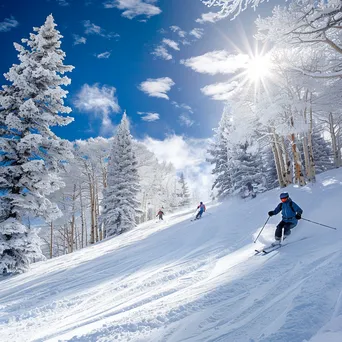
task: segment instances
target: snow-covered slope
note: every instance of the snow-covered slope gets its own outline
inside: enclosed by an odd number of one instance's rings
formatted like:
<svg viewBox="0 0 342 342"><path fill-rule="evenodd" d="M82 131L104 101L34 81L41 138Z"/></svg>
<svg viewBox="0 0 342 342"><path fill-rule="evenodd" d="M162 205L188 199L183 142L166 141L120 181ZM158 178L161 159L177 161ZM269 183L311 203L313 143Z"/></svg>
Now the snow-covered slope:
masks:
<svg viewBox="0 0 342 342"><path fill-rule="evenodd" d="M267 218L267 212L277 206L280 190L273 190L249 201L234 201L210 207L201 220L190 222L193 213L183 212L167 217L164 223L149 222L139 226L136 230L69 255L33 265L32 270L26 274L4 279L0 282L0 341L175 341L274 342L342 342L342 171L336 170L321 175L316 184L300 188L292 187L288 189L293 200L304 209L303 217L339 228L335 231L302 221L294 230L288 245L265 256L254 256L254 247L260 247L262 243L253 244L253 240ZM266 244L272 240L275 224L281 219L279 215L271 218L262 235L262 242Z"/></svg>

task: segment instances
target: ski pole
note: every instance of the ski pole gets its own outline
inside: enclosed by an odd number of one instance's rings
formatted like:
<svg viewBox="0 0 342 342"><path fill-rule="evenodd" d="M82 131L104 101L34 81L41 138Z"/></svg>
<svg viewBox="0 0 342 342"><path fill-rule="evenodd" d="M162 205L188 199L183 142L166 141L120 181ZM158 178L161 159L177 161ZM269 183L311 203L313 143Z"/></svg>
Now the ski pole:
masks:
<svg viewBox="0 0 342 342"><path fill-rule="evenodd" d="M336 230L338 229L327 225L326 225L313 221L312 221L308 219L303 218L301 219L318 225L326 227L330 229Z"/></svg>
<svg viewBox="0 0 342 342"><path fill-rule="evenodd" d="M258 235L254 241L254 243L256 243L260 235L265 227L271 216L269 216L266 221L262 228L261 229Z"/></svg>

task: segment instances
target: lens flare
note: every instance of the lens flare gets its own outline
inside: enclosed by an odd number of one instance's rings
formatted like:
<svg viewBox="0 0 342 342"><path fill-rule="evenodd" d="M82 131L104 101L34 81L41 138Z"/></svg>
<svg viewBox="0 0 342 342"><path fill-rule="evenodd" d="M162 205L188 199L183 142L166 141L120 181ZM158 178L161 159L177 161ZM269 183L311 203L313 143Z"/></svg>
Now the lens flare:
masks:
<svg viewBox="0 0 342 342"><path fill-rule="evenodd" d="M257 56L251 57L249 62L247 65L246 75L250 81L255 82L259 82L270 76L270 69L269 67L270 63L269 59L267 55L261 56L263 55L261 55Z"/></svg>

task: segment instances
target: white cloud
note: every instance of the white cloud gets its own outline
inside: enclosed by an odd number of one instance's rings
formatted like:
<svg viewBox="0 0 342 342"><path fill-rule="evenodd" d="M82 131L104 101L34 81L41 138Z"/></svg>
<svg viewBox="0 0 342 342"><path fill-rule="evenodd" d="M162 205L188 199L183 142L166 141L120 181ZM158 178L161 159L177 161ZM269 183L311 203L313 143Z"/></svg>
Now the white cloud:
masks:
<svg viewBox="0 0 342 342"><path fill-rule="evenodd" d="M192 126L195 122L195 121L190 118L188 114L184 113L183 114L179 116L179 118L180 124L188 127Z"/></svg>
<svg viewBox="0 0 342 342"><path fill-rule="evenodd" d="M86 38L84 37L82 37L76 34L73 35L74 41L73 45L84 44L86 44Z"/></svg>
<svg viewBox="0 0 342 342"><path fill-rule="evenodd" d="M213 12L209 12L207 13L203 13L201 16L201 18L196 19L196 22L202 24L206 23L207 22L214 23L224 18L224 17L219 15L218 13Z"/></svg>
<svg viewBox="0 0 342 342"><path fill-rule="evenodd" d="M212 99L222 101L226 101L232 97L233 93L233 91L237 88L239 84L235 81L230 81L232 82L226 82L218 83L206 86L201 89L202 93L206 95L211 97Z"/></svg>
<svg viewBox="0 0 342 342"><path fill-rule="evenodd" d="M185 37L190 35L194 37L193 41L202 37L205 31L201 28L195 28L188 33L184 31L178 26L170 26L170 30L178 35L175 39L163 38L161 44L157 46L151 54L166 60L171 60L173 57L168 50L168 48L178 51L180 51L180 44L185 45L191 45L191 42ZM168 34L167 30L162 29L158 31L162 34Z"/></svg>
<svg viewBox="0 0 342 342"><path fill-rule="evenodd" d="M189 113L193 113L193 111L191 107L189 105L185 104L180 104L175 101L172 101L171 104L175 106L175 107L179 109L183 109L189 112Z"/></svg>
<svg viewBox="0 0 342 342"><path fill-rule="evenodd" d="M125 18L132 19L141 15L149 18L152 16L158 15L161 13L161 9L154 4L159 0L111 0L104 4L105 8L117 8L123 11L122 16L127 17Z"/></svg>
<svg viewBox="0 0 342 342"><path fill-rule="evenodd" d="M88 20L84 20L83 23L85 30L85 34L92 35L98 35L105 38L109 39L114 38L119 38L120 36L119 34L112 32L107 33L104 29L97 25L96 25Z"/></svg>
<svg viewBox="0 0 342 342"><path fill-rule="evenodd" d="M112 52L107 52L109 51L98 54L94 55L99 59L108 59L110 57L111 53Z"/></svg>
<svg viewBox="0 0 342 342"><path fill-rule="evenodd" d="M193 139L175 135L166 137L164 140L156 140L149 137L146 138L142 141L149 150L156 154L157 157L160 161L171 162L175 167L178 172L183 172L190 189L195 192L201 197L196 200L207 201L210 196L210 190L213 182L213 178L211 174L212 166L205 161L207 156L206 146L209 146L209 139Z"/></svg>
<svg viewBox="0 0 342 342"><path fill-rule="evenodd" d="M195 29L191 30L189 34L193 36L197 39L201 39L204 33L204 29L200 28L193 28Z"/></svg>
<svg viewBox="0 0 342 342"><path fill-rule="evenodd" d="M142 115L142 120L145 121L152 122L160 119L160 115L158 113L150 112L138 112L139 115Z"/></svg>
<svg viewBox="0 0 342 342"><path fill-rule="evenodd" d="M238 70L245 67L249 59L248 55L243 54L233 55L224 50L219 51L213 51L205 54L201 56L193 57L189 59L185 60L181 60L181 64L191 68L195 71L201 73L205 73L213 75L220 74L228 74L233 73Z"/></svg>
<svg viewBox="0 0 342 342"><path fill-rule="evenodd" d="M162 28L157 31L157 32L161 34L167 34L167 31L163 28Z"/></svg>
<svg viewBox="0 0 342 342"><path fill-rule="evenodd" d="M0 32L7 32L9 31L13 28L17 27L19 24L19 23L12 15L11 18L5 18L3 22L0 22Z"/></svg>
<svg viewBox="0 0 342 342"><path fill-rule="evenodd" d="M179 37L184 38L186 36L186 32L181 29L180 27L173 25L174 26L170 26L170 28L171 30L179 35Z"/></svg>
<svg viewBox="0 0 342 342"><path fill-rule="evenodd" d="M65 0L56 0L60 6L69 6L69 3Z"/></svg>
<svg viewBox="0 0 342 342"><path fill-rule="evenodd" d="M152 54L165 60L171 60L173 58L172 56L167 50L164 46L160 45L161 46L157 46L155 49L152 53Z"/></svg>
<svg viewBox="0 0 342 342"><path fill-rule="evenodd" d="M184 45L191 45L191 43L186 39L184 39L180 42Z"/></svg>
<svg viewBox="0 0 342 342"><path fill-rule="evenodd" d="M118 113L120 110L117 97L115 95L116 91L116 87L107 86L105 85L101 87L97 84L92 85L84 84L80 92L76 95L76 99L74 100L74 104L77 109L82 112L88 112L96 115L101 117L102 123L102 132L105 133L113 131L113 125L110 118L110 113Z"/></svg>
<svg viewBox="0 0 342 342"><path fill-rule="evenodd" d="M163 77L165 78L152 79L148 79L140 84L139 89L147 94L152 97L154 97L163 98L168 100L169 98L166 93L170 91L171 87L175 84L172 79L168 77Z"/></svg>
<svg viewBox="0 0 342 342"><path fill-rule="evenodd" d="M162 45L157 46L153 52L151 54L156 56L165 60L170 60L173 58L171 54L168 51L166 47L166 46L178 51L180 50L179 47L178 43L170 39L168 39L164 38L162 41Z"/></svg>
<svg viewBox="0 0 342 342"><path fill-rule="evenodd" d="M163 43L173 49L179 51L180 49L178 45L178 43L173 40L168 39L164 38L162 41L162 43Z"/></svg>

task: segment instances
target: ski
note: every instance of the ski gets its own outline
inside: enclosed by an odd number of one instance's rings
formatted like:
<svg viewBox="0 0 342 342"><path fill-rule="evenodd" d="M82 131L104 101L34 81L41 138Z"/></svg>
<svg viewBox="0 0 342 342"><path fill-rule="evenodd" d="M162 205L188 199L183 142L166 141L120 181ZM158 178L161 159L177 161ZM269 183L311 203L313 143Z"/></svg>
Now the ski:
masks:
<svg viewBox="0 0 342 342"><path fill-rule="evenodd" d="M267 254L276 250L282 247L284 245L280 244L274 244L276 245L272 245L265 248L263 248L262 252L265 254Z"/></svg>
<svg viewBox="0 0 342 342"><path fill-rule="evenodd" d="M261 254L259 253L267 254L280 248L283 246L282 244L278 243L274 244L274 243L266 247L261 248L263 249L257 250L257 249L255 250L256 254Z"/></svg>
<svg viewBox="0 0 342 342"><path fill-rule="evenodd" d="M255 249L255 255L261 254L262 252L262 255L265 255L287 245L295 243L308 239L308 237L304 237L300 239L293 241L289 241L282 244L283 243L273 243L270 245L261 249Z"/></svg>

